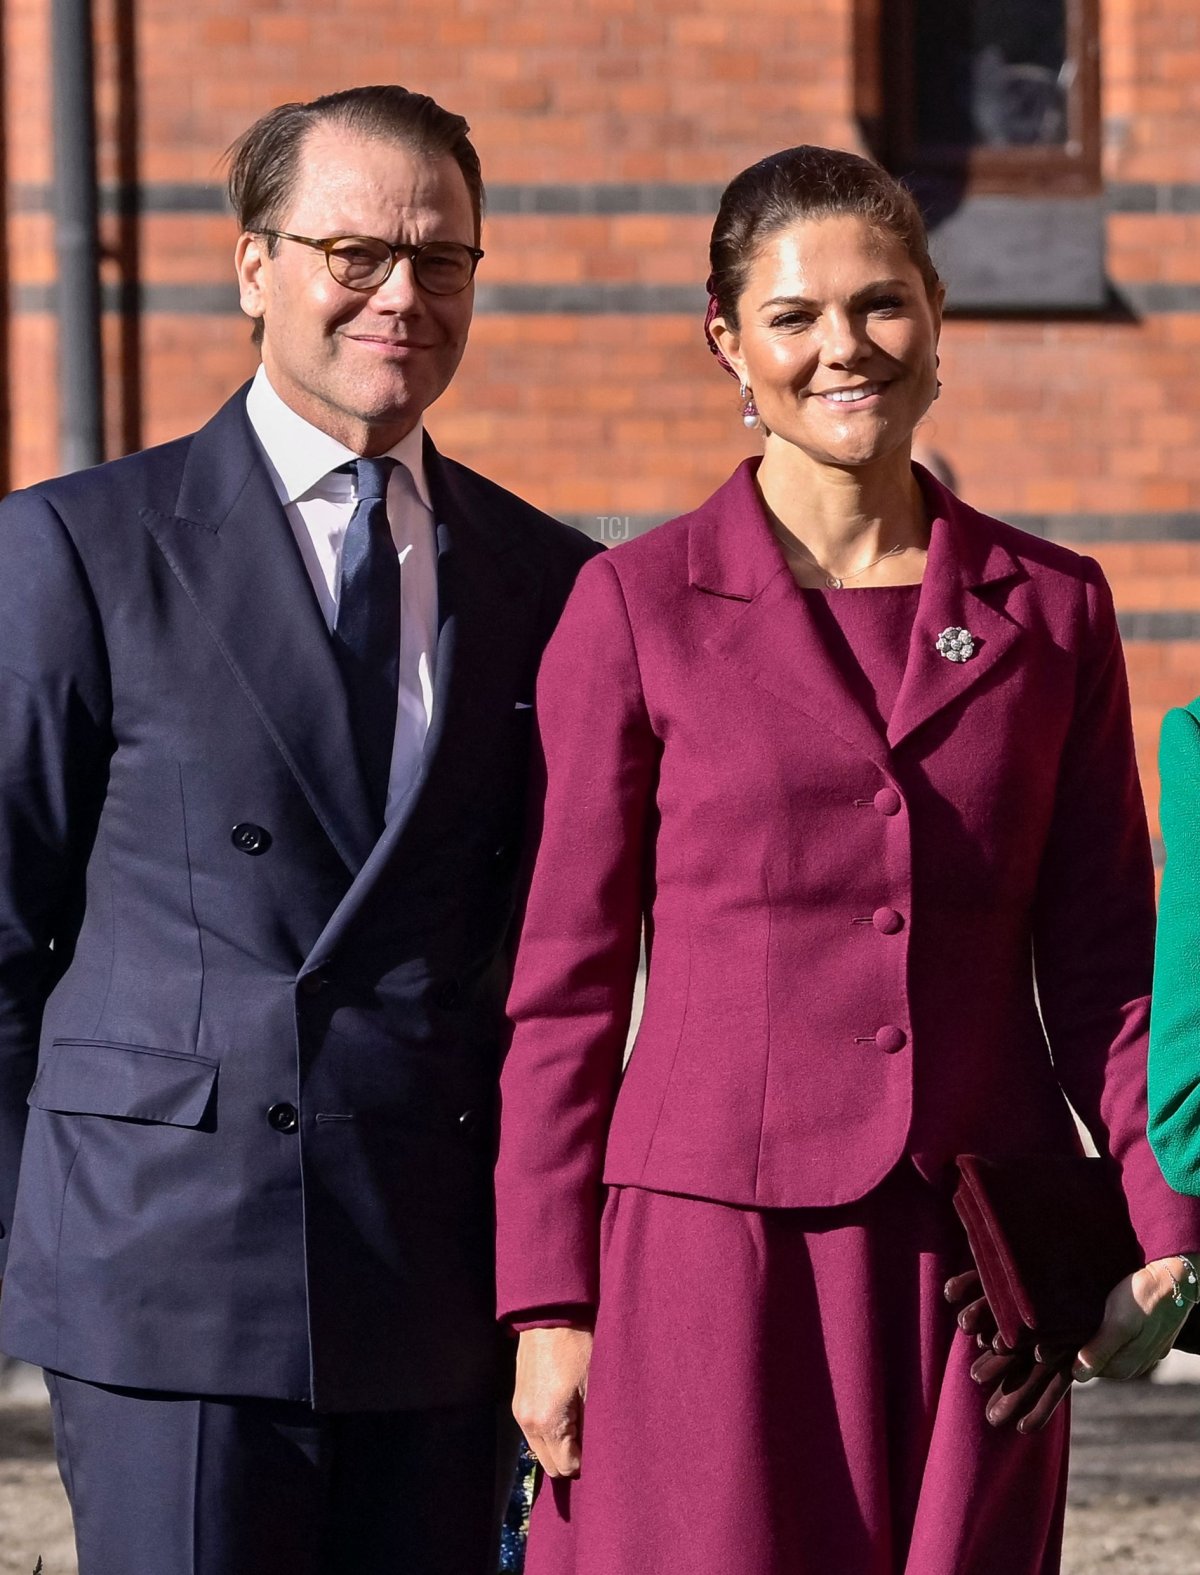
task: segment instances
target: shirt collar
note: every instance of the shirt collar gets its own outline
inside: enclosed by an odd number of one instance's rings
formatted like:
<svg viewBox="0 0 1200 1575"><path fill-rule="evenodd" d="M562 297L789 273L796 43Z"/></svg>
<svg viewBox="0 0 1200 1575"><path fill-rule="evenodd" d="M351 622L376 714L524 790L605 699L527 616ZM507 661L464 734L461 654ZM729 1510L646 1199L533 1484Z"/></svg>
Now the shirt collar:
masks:
<svg viewBox="0 0 1200 1575"><path fill-rule="evenodd" d="M331 472L360 456L298 414L277 394L261 364L247 394L247 414L262 451L281 503L292 504L317 488ZM432 512L423 454L423 423L419 418L413 429L386 453L404 464L411 475L420 501Z"/></svg>

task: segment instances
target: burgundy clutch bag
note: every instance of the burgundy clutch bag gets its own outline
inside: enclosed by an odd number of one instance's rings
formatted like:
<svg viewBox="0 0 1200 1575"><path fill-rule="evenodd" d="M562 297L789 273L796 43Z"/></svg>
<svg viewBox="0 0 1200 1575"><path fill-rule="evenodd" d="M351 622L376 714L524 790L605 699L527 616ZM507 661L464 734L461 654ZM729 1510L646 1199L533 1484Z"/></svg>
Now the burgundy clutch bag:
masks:
<svg viewBox="0 0 1200 1575"><path fill-rule="evenodd" d="M1102 1323L1106 1298L1119 1281L1145 1263L1114 1175L1106 1161L1079 1156L1029 1155L994 1159L962 1154L957 1161L960 1178L953 1201L965 1229L985 1295L1004 1344L1012 1351L1031 1351L1035 1346L1080 1348ZM1200 1351L1200 1326L1192 1315L1182 1330L1176 1346L1188 1351Z"/></svg>

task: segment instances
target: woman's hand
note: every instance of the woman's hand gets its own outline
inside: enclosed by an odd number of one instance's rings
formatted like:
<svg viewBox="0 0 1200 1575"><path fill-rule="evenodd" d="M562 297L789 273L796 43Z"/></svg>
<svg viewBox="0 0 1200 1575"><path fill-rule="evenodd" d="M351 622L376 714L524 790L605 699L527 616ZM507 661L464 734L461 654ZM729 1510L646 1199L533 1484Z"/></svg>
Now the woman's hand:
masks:
<svg viewBox="0 0 1200 1575"><path fill-rule="evenodd" d="M549 1477L574 1477L580 1473L583 1415L593 1338L590 1330L579 1328L546 1328L525 1330L519 1337L513 1413L536 1457Z"/></svg>
<svg viewBox="0 0 1200 1575"><path fill-rule="evenodd" d="M1102 1326L1076 1355L1072 1376L1081 1383L1098 1376L1114 1379L1132 1379L1144 1375L1169 1352L1192 1306L1178 1308L1173 1299L1172 1273L1178 1283L1188 1272L1178 1257L1153 1261L1120 1282L1108 1296Z"/></svg>

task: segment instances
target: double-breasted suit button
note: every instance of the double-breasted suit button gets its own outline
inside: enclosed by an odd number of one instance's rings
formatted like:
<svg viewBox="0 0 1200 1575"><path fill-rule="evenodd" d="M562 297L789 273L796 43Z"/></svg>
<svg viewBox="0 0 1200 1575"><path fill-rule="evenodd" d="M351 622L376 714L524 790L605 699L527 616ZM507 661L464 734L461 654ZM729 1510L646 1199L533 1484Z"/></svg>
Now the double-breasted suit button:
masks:
<svg viewBox="0 0 1200 1575"><path fill-rule="evenodd" d="M313 997L321 993L327 987L328 979L323 973L312 973L304 976L299 980L297 988L301 994L307 997Z"/></svg>
<svg viewBox="0 0 1200 1575"><path fill-rule="evenodd" d="M256 856L266 852L272 843L271 835L266 829L253 823L246 822L237 824L232 828L231 841L238 850L249 855Z"/></svg>
<svg viewBox="0 0 1200 1575"><path fill-rule="evenodd" d="M473 1139L481 1136L483 1125L481 1113L475 1109L468 1109L461 1114L458 1119L458 1126L460 1131L466 1138Z"/></svg>
<svg viewBox="0 0 1200 1575"><path fill-rule="evenodd" d="M280 1133L289 1134L296 1131L299 1123L297 1110L292 1104L284 1102L272 1105L267 1112L267 1122L276 1131Z"/></svg>
<svg viewBox="0 0 1200 1575"><path fill-rule="evenodd" d="M878 1030L874 1037L876 1046L886 1054L895 1054L907 1044L907 1036L905 1032L894 1025L886 1025Z"/></svg>
<svg viewBox="0 0 1200 1575"><path fill-rule="evenodd" d="M878 813L885 816L893 816L899 813L902 806L902 801L898 792L889 786L879 790L874 796L873 803Z"/></svg>
<svg viewBox="0 0 1200 1575"><path fill-rule="evenodd" d="M872 924L878 932L887 935L892 935L901 931L904 927L904 918L900 913L889 907L879 907L872 916Z"/></svg>
<svg viewBox="0 0 1200 1575"><path fill-rule="evenodd" d="M459 983L453 979L441 983L435 987L432 996L434 1005L440 1009L451 1009L459 1002L461 991Z"/></svg>

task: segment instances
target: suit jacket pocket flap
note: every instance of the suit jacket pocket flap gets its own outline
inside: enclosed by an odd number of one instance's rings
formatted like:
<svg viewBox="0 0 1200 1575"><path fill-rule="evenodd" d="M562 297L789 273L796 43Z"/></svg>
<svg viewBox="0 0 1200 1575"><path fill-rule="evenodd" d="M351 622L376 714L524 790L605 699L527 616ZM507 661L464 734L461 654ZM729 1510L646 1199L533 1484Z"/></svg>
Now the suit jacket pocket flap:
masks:
<svg viewBox="0 0 1200 1575"><path fill-rule="evenodd" d="M217 1063L206 1059L139 1046L79 1040L56 1040L44 1057L28 1101L32 1107L55 1112L101 1115L190 1127L197 1126L203 1118L217 1074Z"/></svg>

